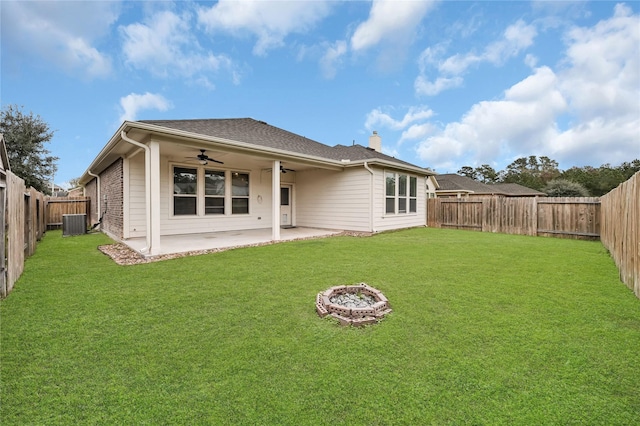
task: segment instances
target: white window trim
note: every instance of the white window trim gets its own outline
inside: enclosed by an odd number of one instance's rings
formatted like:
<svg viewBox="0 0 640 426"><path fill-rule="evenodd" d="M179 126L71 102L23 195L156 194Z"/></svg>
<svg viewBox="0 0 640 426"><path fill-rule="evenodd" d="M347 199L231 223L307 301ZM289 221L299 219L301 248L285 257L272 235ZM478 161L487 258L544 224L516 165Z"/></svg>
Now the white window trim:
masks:
<svg viewBox="0 0 640 426"><path fill-rule="evenodd" d="M251 214L252 206L251 200L252 188L252 174L250 170L236 169L212 166L212 165L198 165L174 162L170 162L168 175L170 184L168 189L169 195L169 218L178 220L187 218L192 219L211 219L219 217L230 217L247 216ZM196 215L174 215L174 199L175 195L173 192L174 180L174 167L196 169L197 182L196 199ZM205 214L205 169L212 171L221 171L225 173L225 177L224 214ZM249 175L249 196L232 196L232 173L235 172ZM233 198L248 198L249 208L248 213L232 213L232 202Z"/></svg>
<svg viewBox="0 0 640 426"><path fill-rule="evenodd" d="M383 170L383 196L384 200L383 205L383 212L384 216L408 216L417 215L418 193L418 177L407 173L388 170ZM393 195L394 201L394 212L392 213L386 211L386 205L387 199L392 197L386 193L387 188L386 185L387 174L393 174L395 181L395 194ZM406 188L405 195L401 197L406 198L406 211L402 212L399 211L400 187L400 176L402 175L406 176ZM412 197L411 195L411 179L416 179L416 195ZM412 198L416 200L416 211L411 213L410 209Z"/></svg>

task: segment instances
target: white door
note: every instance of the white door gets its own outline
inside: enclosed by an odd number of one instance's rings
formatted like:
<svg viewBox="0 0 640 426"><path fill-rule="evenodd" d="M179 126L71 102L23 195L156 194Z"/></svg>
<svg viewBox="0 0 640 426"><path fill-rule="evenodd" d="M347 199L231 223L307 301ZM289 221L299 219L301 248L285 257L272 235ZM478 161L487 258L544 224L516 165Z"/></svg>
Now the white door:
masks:
<svg viewBox="0 0 640 426"><path fill-rule="evenodd" d="M286 185L281 185L280 204L280 226L292 226L292 185Z"/></svg>

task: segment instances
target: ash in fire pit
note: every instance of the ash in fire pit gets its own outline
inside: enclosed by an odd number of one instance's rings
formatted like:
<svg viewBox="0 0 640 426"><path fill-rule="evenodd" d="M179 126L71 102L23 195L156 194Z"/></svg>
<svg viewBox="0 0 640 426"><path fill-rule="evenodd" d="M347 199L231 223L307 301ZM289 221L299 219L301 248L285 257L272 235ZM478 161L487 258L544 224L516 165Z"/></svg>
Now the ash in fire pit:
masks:
<svg viewBox="0 0 640 426"><path fill-rule="evenodd" d="M318 294L316 298L316 312L322 317L329 315L339 320L341 325L349 325L360 326L368 324L373 324L392 311L387 299L379 290L369 286L365 283L360 284L349 286L336 286Z"/></svg>

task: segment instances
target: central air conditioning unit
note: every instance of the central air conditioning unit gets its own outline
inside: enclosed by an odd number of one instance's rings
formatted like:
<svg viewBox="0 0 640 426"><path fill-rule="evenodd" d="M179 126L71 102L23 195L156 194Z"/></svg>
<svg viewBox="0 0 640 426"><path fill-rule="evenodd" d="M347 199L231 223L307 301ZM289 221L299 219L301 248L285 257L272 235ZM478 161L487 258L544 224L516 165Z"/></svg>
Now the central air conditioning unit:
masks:
<svg viewBox="0 0 640 426"><path fill-rule="evenodd" d="M63 236L81 235L86 233L86 214L63 214L63 223L62 227L63 231Z"/></svg>

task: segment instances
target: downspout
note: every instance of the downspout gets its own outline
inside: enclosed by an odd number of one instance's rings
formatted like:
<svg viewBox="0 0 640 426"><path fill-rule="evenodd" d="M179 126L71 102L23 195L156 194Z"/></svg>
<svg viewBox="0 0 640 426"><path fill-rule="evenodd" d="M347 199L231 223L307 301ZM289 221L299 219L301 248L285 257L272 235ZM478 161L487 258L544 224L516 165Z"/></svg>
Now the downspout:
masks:
<svg viewBox="0 0 640 426"><path fill-rule="evenodd" d="M124 141L141 148L145 150L145 188L146 222L146 247L142 248L141 252L146 253L150 253L151 251L151 198L151 163L150 148L146 145L129 138L123 129L120 136Z"/></svg>
<svg viewBox="0 0 640 426"><path fill-rule="evenodd" d="M100 176L93 173L89 170L86 172L91 176L96 178L97 194L97 213L99 221L96 225L96 226L101 223L100 219L101 211L101 193L100 186L101 188L100 180Z"/></svg>
<svg viewBox="0 0 640 426"><path fill-rule="evenodd" d="M369 218L369 230L370 232L374 232L373 225L373 215L374 203L373 190L374 178L374 174L373 170L369 167L368 163L365 160L364 164L364 168L371 173L369 192L370 205Z"/></svg>

